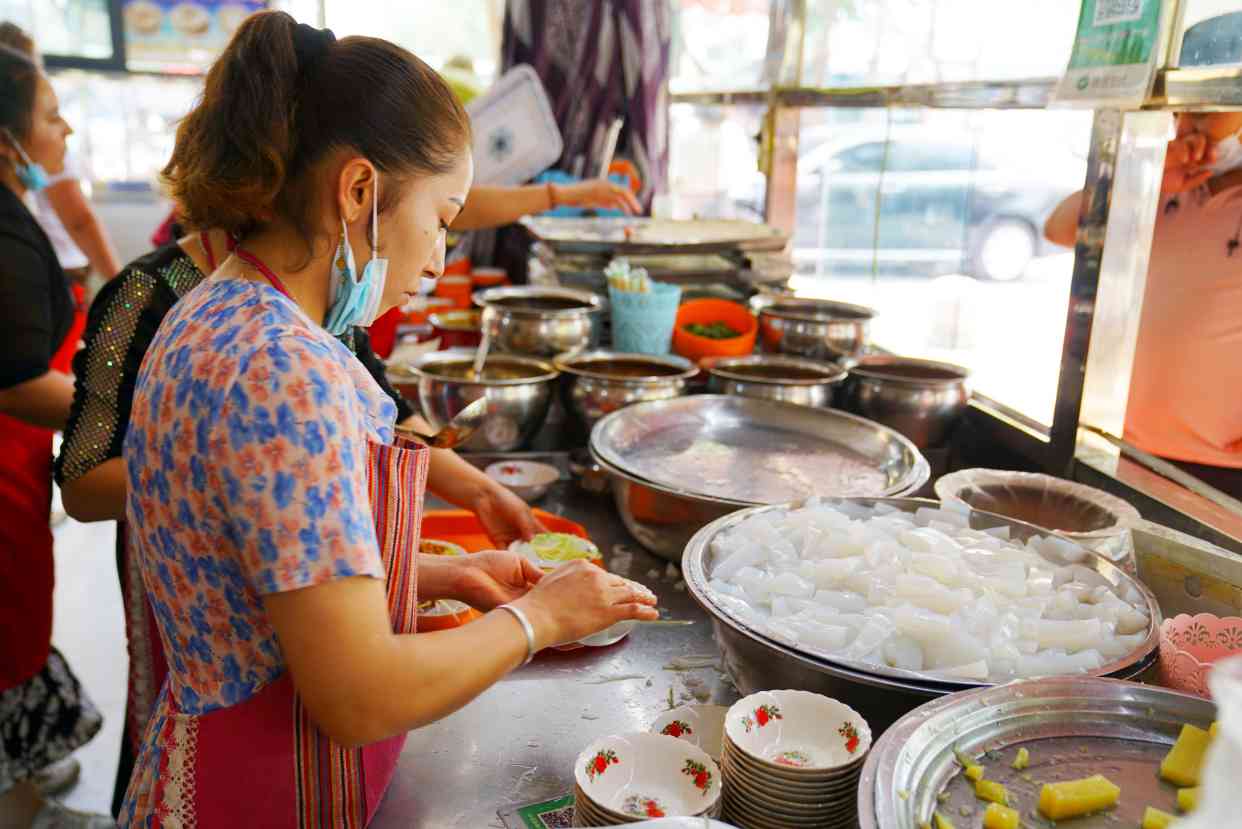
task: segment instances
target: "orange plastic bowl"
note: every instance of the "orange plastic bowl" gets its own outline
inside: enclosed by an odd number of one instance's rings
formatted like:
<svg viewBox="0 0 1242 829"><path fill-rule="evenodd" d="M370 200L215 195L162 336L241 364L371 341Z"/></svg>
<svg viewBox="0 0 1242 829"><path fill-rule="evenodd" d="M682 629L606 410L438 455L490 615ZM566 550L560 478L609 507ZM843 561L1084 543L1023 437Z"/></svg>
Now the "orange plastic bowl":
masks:
<svg viewBox="0 0 1242 829"><path fill-rule="evenodd" d="M472 270L471 277L474 289L478 290L506 285L510 282L507 273L503 268L489 267L477 267Z"/></svg>
<svg viewBox="0 0 1242 829"><path fill-rule="evenodd" d="M465 275L450 275L439 278L435 290L435 296L449 299L453 302L453 307L461 309L469 309L471 305L472 281L470 277Z"/></svg>
<svg viewBox="0 0 1242 829"><path fill-rule="evenodd" d="M738 303L719 299L708 298L684 302L677 313L671 348L676 354L695 361L714 356L742 356L753 352L758 329L757 321L748 308ZM709 324L714 322L721 322L740 332L740 336L719 340L700 336L687 331L685 326L692 324Z"/></svg>

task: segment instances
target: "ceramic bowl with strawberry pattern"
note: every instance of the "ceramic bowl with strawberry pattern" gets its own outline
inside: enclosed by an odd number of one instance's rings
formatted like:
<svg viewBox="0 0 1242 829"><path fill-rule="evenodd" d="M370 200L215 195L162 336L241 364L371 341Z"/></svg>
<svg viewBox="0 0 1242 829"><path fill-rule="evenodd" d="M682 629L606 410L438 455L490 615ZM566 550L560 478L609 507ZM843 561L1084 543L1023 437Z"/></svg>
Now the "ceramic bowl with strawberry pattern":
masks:
<svg viewBox="0 0 1242 829"><path fill-rule="evenodd" d="M575 780L579 789L600 810L628 821L665 817L702 815L714 809L721 795L721 775L718 766L705 751L687 742L667 735L637 733L604 737L593 742L576 760L574 770Z"/></svg>
<svg viewBox="0 0 1242 829"><path fill-rule="evenodd" d="M725 722L725 734L746 759L758 762L761 768L782 772L793 779L823 777L825 772L845 770L860 762L870 747L872 736L866 721L853 709L841 702L815 693L795 690L761 691L741 699L728 710Z"/></svg>
<svg viewBox="0 0 1242 829"><path fill-rule="evenodd" d="M701 748L716 761L720 761L723 744L724 722L728 707L717 705L698 704L678 707L665 712L658 717L652 727L652 732L675 737L689 742Z"/></svg>

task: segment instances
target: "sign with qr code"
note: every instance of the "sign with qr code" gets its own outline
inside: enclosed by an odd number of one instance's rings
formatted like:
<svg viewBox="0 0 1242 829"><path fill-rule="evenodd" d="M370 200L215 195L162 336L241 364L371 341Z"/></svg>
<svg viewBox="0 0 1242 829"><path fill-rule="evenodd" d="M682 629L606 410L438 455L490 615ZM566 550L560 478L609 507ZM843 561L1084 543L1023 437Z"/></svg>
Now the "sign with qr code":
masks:
<svg viewBox="0 0 1242 829"><path fill-rule="evenodd" d="M1054 102L1061 105L1082 107L1139 108L1150 93L1160 55L1160 47L1178 0L1083 0L1074 44L1068 67L1054 95Z"/></svg>

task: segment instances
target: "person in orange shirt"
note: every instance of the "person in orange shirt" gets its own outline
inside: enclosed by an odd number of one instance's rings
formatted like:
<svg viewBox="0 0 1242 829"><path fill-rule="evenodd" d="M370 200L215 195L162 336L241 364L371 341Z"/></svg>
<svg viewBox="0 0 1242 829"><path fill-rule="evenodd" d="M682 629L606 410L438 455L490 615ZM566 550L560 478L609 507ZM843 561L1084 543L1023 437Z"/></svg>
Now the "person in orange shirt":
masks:
<svg viewBox="0 0 1242 829"><path fill-rule="evenodd" d="M1150 259L1125 423L1125 439L1147 452L1168 459L1213 486L1236 497L1242 496L1242 412L1237 393L1242 386L1242 363L1236 358L1242 345L1242 194L1242 112L1178 115L1176 137L1169 143ZM1073 246L1081 205L1081 192L1068 197L1049 217L1044 231L1050 242Z"/></svg>

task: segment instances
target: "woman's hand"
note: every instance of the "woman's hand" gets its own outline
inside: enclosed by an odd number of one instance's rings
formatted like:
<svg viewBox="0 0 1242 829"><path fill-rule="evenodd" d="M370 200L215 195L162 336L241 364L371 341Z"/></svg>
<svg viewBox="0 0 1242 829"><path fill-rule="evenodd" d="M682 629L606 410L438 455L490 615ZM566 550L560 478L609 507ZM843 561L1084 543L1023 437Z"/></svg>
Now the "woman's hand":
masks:
<svg viewBox="0 0 1242 829"><path fill-rule="evenodd" d="M515 603L526 613L534 629L537 649L568 643L600 631L622 620L654 620L660 617L655 607L658 598L645 586L608 572L583 560L577 560L561 566L545 576L532 590Z"/></svg>
<svg viewBox="0 0 1242 829"><path fill-rule="evenodd" d="M583 208L612 209L620 210L629 215L635 215L642 212L641 205L628 187L622 186L605 179L594 179L567 185L557 184L551 185L553 207L566 206Z"/></svg>
<svg viewBox="0 0 1242 829"><path fill-rule="evenodd" d="M490 485L484 487L470 507L484 528L493 544L503 550L515 541L528 541L535 535L546 531L527 503L510 490L488 479Z"/></svg>
<svg viewBox="0 0 1242 829"><path fill-rule="evenodd" d="M446 595L435 597L456 599L482 611L488 611L523 596L544 577L543 572L526 558L506 551L487 551L460 557L436 556L446 569L444 580Z"/></svg>
<svg viewBox="0 0 1242 829"><path fill-rule="evenodd" d="M1182 128L1178 137L1169 142L1166 155L1161 191L1164 196L1170 196L1192 190L1204 184L1212 177L1213 173L1208 167L1216 158L1215 150L1210 144L1207 136L1195 131L1186 131Z"/></svg>

